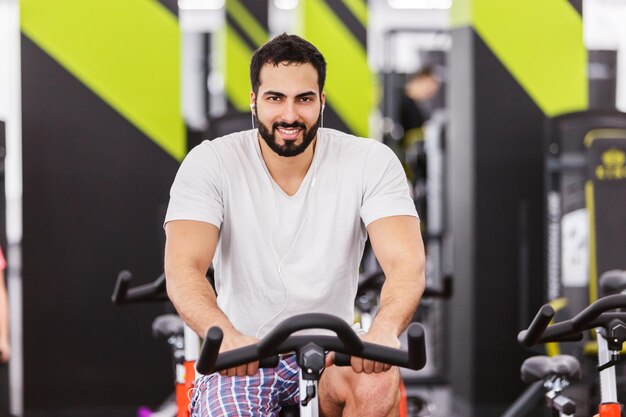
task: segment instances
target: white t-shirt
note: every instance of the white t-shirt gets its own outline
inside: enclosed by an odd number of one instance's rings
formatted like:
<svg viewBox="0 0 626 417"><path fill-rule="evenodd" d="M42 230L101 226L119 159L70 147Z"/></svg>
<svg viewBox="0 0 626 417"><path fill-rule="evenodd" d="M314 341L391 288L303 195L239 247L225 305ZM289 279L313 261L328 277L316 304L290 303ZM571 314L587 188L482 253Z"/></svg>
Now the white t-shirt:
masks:
<svg viewBox="0 0 626 417"><path fill-rule="evenodd" d="M284 193L271 177L262 158L256 130L244 131L201 143L188 154L181 166L171 189L170 200L165 222L176 220L192 220L210 223L220 228L220 237L213 261L218 305L239 331L252 336L262 337L283 319L301 313L320 312L336 315L351 324L353 320L353 306L358 284L358 271L367 235L366 225L380 218L398 215L417 215L400 162L390 149L377 141L352 136L330 129L320 128L313 161L297 193L291 197Z"/></svg>

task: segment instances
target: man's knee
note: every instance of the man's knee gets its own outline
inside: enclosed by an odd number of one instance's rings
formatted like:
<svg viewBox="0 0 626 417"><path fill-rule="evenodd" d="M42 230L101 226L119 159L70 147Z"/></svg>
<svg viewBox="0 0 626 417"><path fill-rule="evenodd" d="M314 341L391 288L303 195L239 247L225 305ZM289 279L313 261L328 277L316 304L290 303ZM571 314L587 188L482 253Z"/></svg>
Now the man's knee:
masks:
<svg viewBox="0 0 626 417"><path fill-rule="evenodd" d="M398 368L393 368L387 372L375 374L358 374L358 378L352 383L350 389L351 393L349 401L353 404L345 404L359 411L359 415L364 416L384 416L389 414L392 410L398 406L400 399L400 376Z"/></svg>
<svg viewBox="0 0 626 417"><path fill-rule="evenodd" d="M351 387L352 394L359 399L372 400L383 397L392 397L395 392L399 391L400 375L397 368L393 368L389 371L375 374L363 374L365 373L358 374L358 380L353 383Z"/></svg>

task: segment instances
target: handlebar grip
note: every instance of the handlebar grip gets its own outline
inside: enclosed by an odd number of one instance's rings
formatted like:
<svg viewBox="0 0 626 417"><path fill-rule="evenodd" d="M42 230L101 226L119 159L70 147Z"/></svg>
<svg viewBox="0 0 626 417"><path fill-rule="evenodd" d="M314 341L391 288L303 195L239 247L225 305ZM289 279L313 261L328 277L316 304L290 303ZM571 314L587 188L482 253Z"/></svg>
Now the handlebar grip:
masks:
<svg viewBox="0 0 626 417"><path fill-rule="evenodd" d="M518 335L518 342L525 347L529 347L537 343L540 338L554 316L555 313L553 308L549 305L545 304L540 309L528 328L528 329L521 331Z"/></svg>
<svg viewBox="0 0 626 417"><path fill-rule="evenodd" d="M423 327L418 323L412 323L407 330L408 350L408 359L405 366L409 369L416 370L422 369L426 362L425 339L425 333ZM334 354L334 364L338 366L351 366L351 356L347 354L336 352Z"/></svg>
<svg viewBox="0 0 626 417"><path fill-rule="evenodd" d="M124 304L127 300L127 295L130 282L132 278L132 274L127 270L122 270L118 275L115 287L111 299L113 303L117 305Z"/></svg>
<svg viewBox="0 0 626 417"><path fill-rule="evenodd" d="M278 366L280 358L277 354L276 356L272 356L260 359L259 363L259 367L262 368L275 368Z"/></svg>
<svg viewBox="0 0 626 417"><path fill-rule="evenodd" d="M215 368L215 364L223 338L223 331L218 327L211 327L207 333L197 362L196 363L196 369L200 374L207 375L213 373Z"/></svg>
<svg viewBox="0 0 626 417"><path fill-rule="evenodd" d="M414 370L418 370L424 367L426 363L425 333L424 328L418 323L412 323L408 328L407 332L408 348L408 368Z"/></svg>
<svg viewBox="0 0 626 417"><path fill-rule="evenodd" d="M345 354L338 352L334 352L334 356L333 361L336 366L340 366L344 367L347 366L351 366L351 356L347 354Z"/></svg>

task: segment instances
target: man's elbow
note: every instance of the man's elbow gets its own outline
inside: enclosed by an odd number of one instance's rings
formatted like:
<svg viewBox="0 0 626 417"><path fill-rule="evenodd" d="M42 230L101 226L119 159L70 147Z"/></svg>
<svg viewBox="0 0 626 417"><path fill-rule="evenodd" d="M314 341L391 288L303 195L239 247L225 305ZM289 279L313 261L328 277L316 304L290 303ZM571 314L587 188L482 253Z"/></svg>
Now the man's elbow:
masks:
<svg viewBox="0 0 626 417"><path fill-rule="evenodd" d="M415 280L414 278L415 291L419 299L421 299L426 287L425 270L425 266L423 261L419 262L416 262L414 266L414 274Z"/></svg>

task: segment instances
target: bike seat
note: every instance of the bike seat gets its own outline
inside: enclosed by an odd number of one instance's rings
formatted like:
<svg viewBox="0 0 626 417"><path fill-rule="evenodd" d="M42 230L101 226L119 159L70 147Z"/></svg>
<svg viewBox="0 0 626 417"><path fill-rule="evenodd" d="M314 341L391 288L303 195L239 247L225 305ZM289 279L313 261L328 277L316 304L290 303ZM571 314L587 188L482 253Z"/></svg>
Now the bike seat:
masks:
<svg viewBox="0 0 626 417"><path fill-rule="evenodd" d="M621 292L626 289L626 271L622 270L609 270L602 274L599 280L600 286L605 294L616 294Z"/></svg>
<svg viewBox="0 0 626 417"><path fill-rule="evenodd" d="M553 357L543 356L536 356L526 359L521 366L521 379L526 383L534 382L540 380L553 376L565 378L569 380L576 379L580 379L580 365L577 359L570 355L558 355Z"/></svg>
<svg viewBox="0 0 626 417"><path fill-rule="evenodd" d="M184 332L184 323L182 319L177 315L173 314L165 314L157 317L152 323L153 336L156 338L163 338L167 339L172 336L182 336Z"/></svg>

